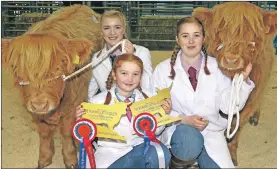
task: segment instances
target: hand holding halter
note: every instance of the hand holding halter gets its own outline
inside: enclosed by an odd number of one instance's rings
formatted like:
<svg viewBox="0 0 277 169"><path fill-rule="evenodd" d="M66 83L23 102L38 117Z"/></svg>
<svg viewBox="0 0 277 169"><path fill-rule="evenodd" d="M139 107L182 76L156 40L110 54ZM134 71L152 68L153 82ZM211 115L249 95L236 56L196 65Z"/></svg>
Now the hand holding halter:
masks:
<svg viewBox="0 0 277 169"><path fill-rule="evenodd" d="M127 51L124 49L125 43L126 45L126 40L123 40L119 42L107 51L106 52L101 54L101 55L98 57L103 59L101 59L97 62L96 63L92 63L92 62L88 64L80 69L67 76L63 75L62 76L63 80L65 81L70 78L80 73L87 68L91 66L92 66L92 70L93 69L97 66L108 57L109 57L109 54L113 52L117 47L121 45L122 53L124 53Z"/></svg>

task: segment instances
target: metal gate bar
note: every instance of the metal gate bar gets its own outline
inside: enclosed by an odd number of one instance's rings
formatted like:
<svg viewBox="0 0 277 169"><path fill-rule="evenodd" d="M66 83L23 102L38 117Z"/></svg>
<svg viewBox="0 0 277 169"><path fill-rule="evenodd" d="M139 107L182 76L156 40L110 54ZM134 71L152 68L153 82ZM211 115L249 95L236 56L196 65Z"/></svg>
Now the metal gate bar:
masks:
<svg viewBox="0 0 277 169"><path fill-rule="evenodd" d="M219 1L221 2L194 1L190 2L186 1L156 1L152 2L142 1L1 1L1 8L2 20L1 29L1 38L12 38L20 35L24 33L32 23L42 20L52 13L65 5L70 5L77 3L87 5L97 12L102 13L103 11L113 9L122 11L126 16L128 23L128 38L133 42L147 47L152 50L158 49L161 50L171 50L175 44L176 24L179 19L185 16L190 15L194 8L203 7L212 8L213 6L225 2ZM277 10L277 2L271 1L256 1L258 2L251 2L267 10Z"/></svg>

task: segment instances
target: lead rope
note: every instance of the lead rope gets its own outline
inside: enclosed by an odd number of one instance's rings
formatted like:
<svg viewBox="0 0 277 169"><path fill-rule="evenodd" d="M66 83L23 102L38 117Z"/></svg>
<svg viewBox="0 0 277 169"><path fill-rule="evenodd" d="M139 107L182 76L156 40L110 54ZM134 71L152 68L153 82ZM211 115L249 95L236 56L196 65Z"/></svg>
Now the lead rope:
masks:
<svg viewBox="0 0 277 169"><path fill-rule="evenodd" d="M244 78L242 74L238 74L237 72L234 77L232 82L231 95L229 107L228 117L227 134L227 138L229 139L233 137L237 131L239 127L239 122L240 118L239 111L239 99L240 90L244 80ZM234 130L230 135L231 126L234 114L236 114L237 118L236 121L236 125Z"/></svg>
<svg viewBox="0 0 277 169"><path fill-rule="evenodd" d="M65 81L70 78L80 73L87 68L92 65L92 69L93 69L97 66L108 57L111 52L114 51L120 44L122 47L122 53L126 53L126 50L124 48L126 41L125 39L119 42L107 51L103 53L98 57L103 59L101 59L97 62L96 63L92 63L92 62L88 64L80 69L67 76L63 75L60 77Z"/></svg>

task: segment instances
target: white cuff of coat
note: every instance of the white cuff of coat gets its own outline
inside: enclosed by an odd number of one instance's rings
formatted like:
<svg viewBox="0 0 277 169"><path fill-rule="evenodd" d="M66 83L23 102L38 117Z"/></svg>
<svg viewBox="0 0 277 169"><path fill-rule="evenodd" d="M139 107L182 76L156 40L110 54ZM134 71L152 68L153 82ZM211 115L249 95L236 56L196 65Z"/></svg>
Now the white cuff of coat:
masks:
<svg viewBox="0 0 277 169"><path fill-rule="evenodd" d="M248 80L247 78L248 83L245 81L243 82L242 87L243 90L247 90L252 91L254 89L255 85L253 81L252 80L251 81L249 77Z"/></svg>

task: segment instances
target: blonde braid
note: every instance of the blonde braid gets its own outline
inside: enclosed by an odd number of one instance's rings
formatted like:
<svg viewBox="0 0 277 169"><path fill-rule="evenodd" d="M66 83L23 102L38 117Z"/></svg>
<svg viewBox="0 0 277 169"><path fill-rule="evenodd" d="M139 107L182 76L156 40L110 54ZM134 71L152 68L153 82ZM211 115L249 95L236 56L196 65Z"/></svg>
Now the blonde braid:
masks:
<svg viewBox="0 0 277 169"><path fill-rule="evenodd" d="M175 77L175 73L174 66L176 61L177 55L180 49L181 49L179 45L176 45L173 51L173 55L172 53L170 64L171 68L170 76L169 76L173 81Z"/></svg>

